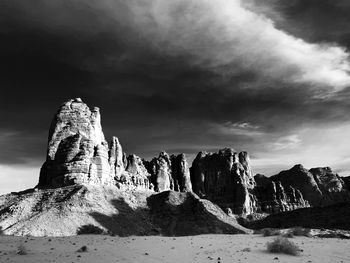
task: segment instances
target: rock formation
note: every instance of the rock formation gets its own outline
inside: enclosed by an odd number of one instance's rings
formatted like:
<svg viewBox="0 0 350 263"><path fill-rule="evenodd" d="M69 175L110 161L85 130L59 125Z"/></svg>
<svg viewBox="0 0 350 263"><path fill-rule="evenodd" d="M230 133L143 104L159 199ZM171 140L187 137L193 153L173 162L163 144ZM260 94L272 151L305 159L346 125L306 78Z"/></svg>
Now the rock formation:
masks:
<svg viewBox="0 0 350 263"><path fill-rule="evenodd" d="M166 152L161 152L158 157L154 158L149 162L146 162L146 166L148 170L151 175L151 180L155 187L155 190L159 192L169 190L173 190L179 192L188 192L192 191L192 188L189 169L186 158L184 154L174 155L169 156Z"/></svg>
<svg viewBox="0 0 350 263"><path fill-rule="evenodd" d="M119 142L118 138L114 136L112 139L110 146L109 154L109 158L110 172L111 176L119 178L121 175L125 170L125 162L126 164L125 156L123 152L122 147Z"/></svg>
<svg viewBox="0 0 350 263"><path fill-rule="evenodd" d="M254 176L257 185L254 190L257 200L257 212L276 213L293 210L300 208L309 207L308 201L304 200L302 195L300 191L296 189L289 185L285 190L280 181L273 181L269 178L263 175L257 174L259 175Z"/></svg>
<svg viewBox="0 0 350 263"><path fill-rule="evenodd" d="M215 153L200 152L195 159L191 168L191 179L194 192L202 198L208 199L218 204L225 209L230 208L235 214L248 214L254 212L256 207L256 199L253 193L255 182L251 172L249 161L249 155L245 152L237 153L232 149L227 148Z"/></svg>
<svg viewBox="0 0 350 263"><path fill-rule="evenodd" d="M301 165L297 165L289 170L283 171L276 175L271 177L271 181L280 181L283 187L285 188L290 186L300 191L304 199L308 201L311 206L324 206L333 204L339 202L350 201L350 194L343 180L328 167L322 168L315 168L308 170Z"/></svg>
<svg viewBox="0 0 350 263"><path fill-rule="evenodd" d="M60 108L52 121L49 133L48 148L46 160L41 169L38 187L43 188L52 188L78 184L107 185L116 185L121 188L136 188L149 189L151 186L149 182L149 175L140 158L134 155L128 157L123 153L122 148L117 137L113 137L109 148L104 136L101 125L101 119L99 111L96 107L92 110L79 98L64 103Z"/></svg>
<svg viewBox="0 0 350 263"><path fill-rule="evenodd" d="M189 192L193 191L201 197L213 201L226 211L230 211L236 214L248 214L256 212L276 213L312 206L323 206L350 201L350 179L340 177L328 167L322 168L305 169L302 165L297 165L290 169L268 178L262 175L253 177L248 153L244 152L237 153L233 149L225 148L216 153L200 152L194 160L190 170L184 154L170 155L163 151L155 158L148 162L135 155L126 156L117 137L113 137L109 147L102 130L100 113L98 108L91 109L77 97L61 105L53 120L50 127L46 160L41 169L38 188L53 188L71 185L115 185L121 189L154 190L158 192L170 190L178 192Z"/></svg>
<svg viewBox="0 0 350 263"><path fill-rule="evenodd" d="M162 235L169 236L179 236L205 234L238 234L249 233L249 230L239 225L234 217L231 217L224 213L219 207L208 200L199 199L199 197L193 193L189 192L182 193L173 191L164 191L161 193L153 195L148 198L148 203L153 224L159 228Z"/></svg>
<svg viewBox="0 0 350 263"><path fill-rule="evenodd" d="M126 159L126 166L125 171L115 177L116 183L117 186L122 189L131 189L135 188L140 189L148 189L153 190L153 186L150 182L150 175L145 167L141 158L133 154L133 155L128 156Z"/></svg>
<svg viewBox="0 0 350 263"><path fill-rule="evenodd" d="M64 103L60 108L52 121L49 133L47 155L46 160L41 169L38 187L57 187L74 184L86 183L100 185L114 185L113 178L110 174L108 159L108 145L105 139L101 126L101 120L99 108L91 109L78 98Z"/></svg>

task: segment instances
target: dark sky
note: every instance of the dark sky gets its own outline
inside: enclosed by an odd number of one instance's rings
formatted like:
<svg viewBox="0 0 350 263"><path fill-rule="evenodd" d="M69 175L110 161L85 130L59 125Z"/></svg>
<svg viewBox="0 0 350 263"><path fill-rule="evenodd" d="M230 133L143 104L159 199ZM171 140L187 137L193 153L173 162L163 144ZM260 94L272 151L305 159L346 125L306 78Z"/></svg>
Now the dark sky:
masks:
<svg viewBox="0 0 350 263"><path fill-rule="evenodd" d="M44 1L5 0L0 2L0 69L1 73L0 118L0 178L2 182L0 193L35 185L40 167L45 158L48 130L52 117L61 103L75 97L80 97L90 106L100 106L102 115L102 124L106 137L118 136L126 152L150 158L163 150L170 152L185 152L191 158L200 150L215 151L225 146L249 151L252 158L254 171L269 175L300 162L310 168L314 166L330 166L343 174L350 172L350 62L349 58L350 38L350 2L346 0L230 0L151 0L60 0Z"/></svg>

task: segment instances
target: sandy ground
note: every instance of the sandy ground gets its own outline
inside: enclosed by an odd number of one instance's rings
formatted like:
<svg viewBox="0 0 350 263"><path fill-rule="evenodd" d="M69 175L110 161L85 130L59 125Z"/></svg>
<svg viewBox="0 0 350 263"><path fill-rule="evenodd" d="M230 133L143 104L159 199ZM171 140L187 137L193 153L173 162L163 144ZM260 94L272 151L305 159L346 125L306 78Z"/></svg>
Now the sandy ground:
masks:
<svg viewBox="0 0 350 263"><path fill-rule="evenodd" d="M44 262L62 262L66 263L77 262L91 263L108 262L136 262L140 263L155 262L174 262L178 263L195 262L252 262L256 263L273 262L345 262L350 262L350 240L297 237L291 239L303 250L300 256L292 256L280 254L273 254L266 252L266 243L270 241L275 237L263 237L259 235L208 235L181 237L116 237L93 235L83 235L85 236L62 237L24 237L0 236L0 262L33 262L37 263ZM27 255L17 255L17 249L22 243L27 251ZM88 246L88 251L81 253L76 251L84 245ZM244 248L250 248L251 252L244 252Z"/></svg>

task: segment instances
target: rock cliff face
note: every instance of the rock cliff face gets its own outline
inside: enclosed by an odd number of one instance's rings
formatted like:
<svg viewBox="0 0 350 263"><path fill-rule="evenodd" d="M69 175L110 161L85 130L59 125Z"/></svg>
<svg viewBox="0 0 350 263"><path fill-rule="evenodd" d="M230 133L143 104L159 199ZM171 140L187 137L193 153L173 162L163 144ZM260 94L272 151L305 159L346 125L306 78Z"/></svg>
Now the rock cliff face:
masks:
<svg viewBox="0 0 350 263"><path fill-rule="evenodd" d="M299 208L310 207L308 201L304 200L302 195L300 191L296 189L289 185L285 189L282 185L280 181L273 181L269 178L263 175L257 174L259 175L254 176L257 185L254 190L257 200L257 212L276 213L293 210Z"/></svg>
<svg viewBox="0 0 350 263"><path fill-rule="evenodd" d="M193 192L201 197L214 202L226 210L238 214L248 214L256 212L276 213L312 206L323 206L350 201L350 178L341 178L328 167L322 168L305 169L302 165L297 165L290 169L268 178L262 175L257 175L253 177L248 153L244 152L237 153L232 149L226 148L216 153L200 152L194 160L190 170L184 154L172 155L162 152L155 158L148 162L135 155L126 156L117 137L113 137L109 147L102 130L100 113L98 108L91 109L78 98L62 104L51 123L48 140L48 147L46 160L41 169L38 188L53 188L74 185L97 185L116 186L121 189L154 190L158 192L172 190L178 192Z"/></svg>
<svg viewBox="0 0 350 263"><path fill-rule="evenodd" d="M133 155L126 157L126 165L125 171L115 177L116 183L117 186L122 189L135 189L133 188L142 189L148 189L153 190L153 186L150 182L150 175L146 169L141 158L133 154Z"/></svg>
<svg viewBox="0 0 350 263"><path fill-rule="evenodd" d="M148 177L150 176L145 168L141 159L134 155L128 157L123 153L121 145L117 137L113 137L109 148L104 136L101 125L101 119L98 107L90 111L90 108L78 98L64 103L60 108L52 121L49 133L48 148L46 160L41 169L38 187L43 188L52 188L78 184L105 185L116 185L121 188L138 188L147 189L151 188Z"/></svg>
<svg viewBox="0 0 350 263"><path fill-rule="evenodd" d="M283 187L288 187L290 186L300 191L304 199L308 201L311 206L324 206L333 204L339 202L350 201L350 194L343 180L328 167L322 168L315 168L308 170L301 165L297 165L289 170L280 172L279 174L271 177L271 180L275 181L280 181Z"/></svg>
<svg viewBox="0 0 350 263"><path fill-rule="evenodd" d="M186 158L184 154L174 155L169 156L166 152L161 152L159 156L155 158L153 158L150 162L146 162L146 166L148 170L151 175L151 180L154 186L155 186L155 190L159 192L169 190L173 190L179 192L192 192L192 187L190 177L189 169Z"/></svg>
<svg viewBox="0 0 350 263"><path fill-rule="evenodd" d="M100 185L113 185L113 178L110 174L108 159L108 145L105 140L101 125L101 119L99 109L95 108L92 110L78 98L67 102L62 105L52 121L49 133L47 154L46 161L41 169L38 187L57 187L80 183L86 183Z"/></svg>
<svg viewBox="0 0 350 263"><path fill-rule="evenodd" d="M253 190L255 186L255 182L251 172L249 161L249 155L245 152L237 153L232 149L227 148L215 153L200 152L195 159L191 168L191 179L193 187L193 191L201 197L208 199L218 204L222 207L231 209L234 213L241 214L241 213L248 214L254 212L256 208L256 198L254 195Z"/></svg>

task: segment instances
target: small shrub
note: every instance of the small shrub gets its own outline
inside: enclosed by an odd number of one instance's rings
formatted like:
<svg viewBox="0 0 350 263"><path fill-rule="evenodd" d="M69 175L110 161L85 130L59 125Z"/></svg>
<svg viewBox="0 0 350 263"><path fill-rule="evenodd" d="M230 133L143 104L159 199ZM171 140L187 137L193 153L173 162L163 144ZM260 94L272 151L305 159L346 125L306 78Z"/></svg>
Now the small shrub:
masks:
<svg viewBox="0 0 350 263"><path fill-rule="evenodd" d="M262 235L265 237L270 236L274 236L282 234L280 233L282 232L278 229L269 228L265 228L261 230Z"/></svg>
<svg viewBox="0 0 350 263"><path fill-rule="evenodd" d="M91 234L102 235L100 234L105 234L105 231L102 229L94 225L90 224L82 226L77 230L77 235Z"/></svg>
<svg viewBox="0 0 350 263"><path fill-rule="evenodd" d="M241 251L244 252L251 252L251 250L248 246L247 248L245 248Z"/></svg>
<svg viewBox="0 0 350 263"><path fill-rule="evenodd" d="M27 250L25 246L23 245L25 244L20 244L17 249L17 254L20 255L27 255Z"/></svg>
<svg viewBox="0 0 350 263"><path fill-rule="evenodd" d="M292 227L291 232L292 232L294 236L303 236L310 237L311 235L311 229L307 228L297 227L293 228Z"/></svg>
<svg viewBox="0 0 350 263"><path fill-rule="evenodd" d="M284 237L279 237L281 236L277 237L271 242L268 242L267 245L267 251L271 253L282 253L296 256L299 255L299 251L300 251L299 247L291 241Z"/></svg>
<svg viewBox="0 0 350 263"><path fill-rule="evenodd" d="M84 252L88 252L88 250L87 246L82 246L81 248L76 251L81 253Z"/></svg>

